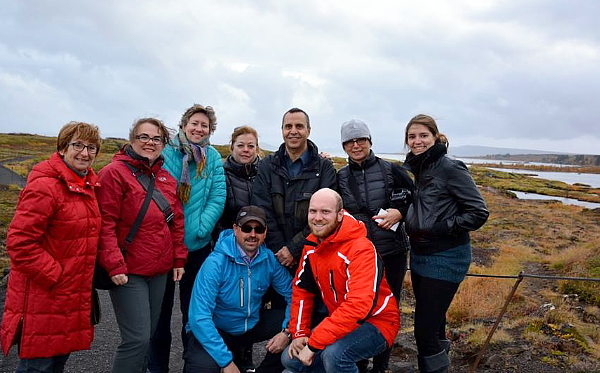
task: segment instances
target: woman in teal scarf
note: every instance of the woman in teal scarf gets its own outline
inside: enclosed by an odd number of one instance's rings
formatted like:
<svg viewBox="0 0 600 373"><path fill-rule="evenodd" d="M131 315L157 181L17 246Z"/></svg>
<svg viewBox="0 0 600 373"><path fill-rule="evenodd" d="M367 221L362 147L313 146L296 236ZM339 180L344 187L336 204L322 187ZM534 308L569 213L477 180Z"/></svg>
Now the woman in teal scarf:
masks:
<svg viewBox="0 0 600 373"><path fill-rule="evenodd" d="M185 243L189 250L188 261L185 267L185 274L179 284L180 292L181 309L183 316L182 340L185 350L186 344L185 326L188 319L188 310L193 285L197 272L211 250L211 234L223 211L226 198L226 183L220 154L210 143L210 135L215 132L217 121L213 107L196 104L186 110L181 119L176 139L163 150L165 161L163 167L178 180L177 194L183 205L185 221ZM148 354L148 368L151 373L168 372L171 337L170 325L174 296L174 282L168 281L158 327L152 339Z"/></svg>

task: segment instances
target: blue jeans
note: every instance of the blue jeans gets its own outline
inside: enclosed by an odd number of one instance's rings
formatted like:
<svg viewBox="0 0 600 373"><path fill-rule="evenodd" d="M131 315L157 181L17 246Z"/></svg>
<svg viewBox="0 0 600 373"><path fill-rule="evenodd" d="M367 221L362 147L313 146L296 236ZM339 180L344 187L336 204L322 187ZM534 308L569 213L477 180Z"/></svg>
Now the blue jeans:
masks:
<svg viewBox="0 0 600 373"><path fill-rule="evenodd" d="M355 373L359 371L355 362L372 357L382 352L388 347L386 341L377 328L370 323L366 322L358 328L341 339L328 346L323 350L316 353L313 362L311 366L305 366L296 358L289 359L288 352L289 347L285 349L282 355L282 362L286 370L283 372L344 373Z"/></svg>
<svg viewBox="0 0 600 373"><path fill-rule="evenodd" d="M15 373L60 373L64 372L65 365L68 359L70 354L66 354L64 355L60 355L47 358L43 358L21 359Z"/></svg>

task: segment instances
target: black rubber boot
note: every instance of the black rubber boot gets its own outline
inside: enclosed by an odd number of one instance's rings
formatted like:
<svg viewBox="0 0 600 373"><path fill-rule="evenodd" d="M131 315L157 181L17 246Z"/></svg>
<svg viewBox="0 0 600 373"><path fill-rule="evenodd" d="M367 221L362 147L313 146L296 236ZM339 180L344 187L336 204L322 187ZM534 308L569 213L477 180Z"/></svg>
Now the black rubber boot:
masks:
<svg viewBox="0 0 600 373"><path fill-rule="evenodd" d="M449 339L445 339L443 340L439 340L439 343L441 347L445 350L447 354L450 352L451 341Z"/></svg>
<svg viewBox="0 0 600 373"><path fill-rule="evenodd" d="M450 360L445 350L444 350L434 355L426 356L422 357L418 355L418 359L419 371L422 373L447 373L450 365Z"/></svg>

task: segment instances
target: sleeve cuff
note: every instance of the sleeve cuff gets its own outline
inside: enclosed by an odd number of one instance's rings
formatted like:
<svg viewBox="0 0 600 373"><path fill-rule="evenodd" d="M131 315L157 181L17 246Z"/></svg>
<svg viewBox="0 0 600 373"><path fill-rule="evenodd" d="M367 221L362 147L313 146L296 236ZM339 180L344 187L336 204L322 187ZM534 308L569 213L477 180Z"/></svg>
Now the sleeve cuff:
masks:
<svg viewBox="0 0 600 373"><path fill-rule="evenodd" d="M309 344L307 344L307 345L309 349L310 350L315 353L319 352L320 351L322 350L320 349L318 349L314 347Z"/></svg>

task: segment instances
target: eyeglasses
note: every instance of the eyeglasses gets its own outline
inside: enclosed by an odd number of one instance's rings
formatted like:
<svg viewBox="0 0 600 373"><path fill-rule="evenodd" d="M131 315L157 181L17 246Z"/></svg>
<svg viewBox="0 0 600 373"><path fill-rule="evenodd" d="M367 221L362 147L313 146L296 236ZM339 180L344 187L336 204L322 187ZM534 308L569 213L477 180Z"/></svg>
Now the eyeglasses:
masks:
<svg viewBox="0 0 600 373"><path fill-rule="evenodd" d="M240 227L240 228L243 233L251 233L253 229L254 230L256 234L261 234L265 233L266 229L266 227L262 226L262 225L254 227L248 225L244 225Z"/></svg>
<svg viewBox="0 0 600 373"><path fill-rule="evenodd" d="M164 138L160 136L151 137L145 134L141 134L143 135L137 135L135 138L143 143L147 143L151 141L155 144L159 144L159 145L164 143Z"/></svg>
<svg viewBox="0 0 600 373"><path fill-rule="evenodd" d="M79 142L74 142L69 144L70 145L78 152L82 152L83 150L87 148L89 154L95 154L99 151L99 147L93 144L87 145L85 145Z"/></svg>
<svg viewBox="0 0 600 373"><path fill-rule="evenodd" d="M354 144L355 143L361 146L365 145L368 140L368 138L357 138L345 142L344 141L343 146L353 146Z"/></svg>

